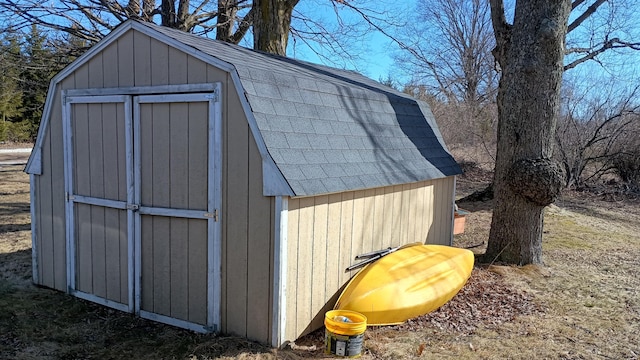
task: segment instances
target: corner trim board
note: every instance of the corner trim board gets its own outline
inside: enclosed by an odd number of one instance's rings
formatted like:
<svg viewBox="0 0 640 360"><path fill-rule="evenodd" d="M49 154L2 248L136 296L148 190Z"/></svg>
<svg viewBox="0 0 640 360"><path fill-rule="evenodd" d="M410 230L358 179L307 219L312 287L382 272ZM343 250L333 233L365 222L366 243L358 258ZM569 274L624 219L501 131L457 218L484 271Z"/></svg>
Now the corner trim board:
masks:
<svg viewBox="0 0 640 360"><path fill-rule="evenodd" d="M35 183L36 179L35 174L30 174L30 205L31 227L32 251L32 282L35 284L39 284L39 268L38 257L39 251L37 242L38 236L37 225L38 217L36 216L37 200L35 188L36 187Z"/></svg>
<svg viewBox="0 0 640 360"><path fill-rule="evenodd" d="M455 211L456 191L456 187L457 177L455 174L453 177L452 202L452 207L450 223L450 235L449 246L453 246L453 242L454 238L453 233L455 217L453 213Z"/></svg>
<svg viewBox="0 0 640 360"><path fill-rule="evenodd" d="M222 211L222 187L221 183L222 173L222 105L220 99L222 84L218 81L215 85L214 97L208 95L209 111L209 120L208 129L209 133L208 152L209 156L208 173L208 214L220 213L219 217L209 217L207 221L210 240L208 248L208 270L207 285L208 289L207 328L215 331L221 327L221 262L222 242L221 219L224 215Z"/></svg>
<svg viewBox="0 0 640 360"><path fill-rule="evenodd" d="M288 243L287 239L288 219L288 197L282 196L276 196L275 201L275 234L274 265L273 284L274 288L273 295L273 309L271 345L277 348L281 346L286 336L286 309L287 259L287 251Z"/></svg>

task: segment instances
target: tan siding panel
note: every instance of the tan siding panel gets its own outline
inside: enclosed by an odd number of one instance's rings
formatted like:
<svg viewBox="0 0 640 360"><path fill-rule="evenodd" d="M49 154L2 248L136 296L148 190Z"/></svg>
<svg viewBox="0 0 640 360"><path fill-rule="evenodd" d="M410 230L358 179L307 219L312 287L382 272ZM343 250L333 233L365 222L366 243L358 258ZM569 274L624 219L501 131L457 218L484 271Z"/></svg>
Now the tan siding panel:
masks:
<svg viewBox="0 0 640 360"><path fill-rule="evenodd" d="M154 267L153 260L153 219L151 216L141 216L141 283L141 308L147 310L153 310L153 271ZM140 165L141 183L143 184L152 178L153 153L152 148L153 145L151 136L142 136L145 134L152 134L152 113L150 110L151 105L147 104L140 104ZM146 205L153 203L151 184L141 185L141 204Z"/></svg>
<svg viewBox="0 0 640 360"><path fill-rule="evenodd" d="M76 288L81 291L89 293L93 293L93 267L91 222L91 206L84 204L76 204L75 209L77 216L75 223L75 232L77 241L76 246Z"/></svg>
<svg viewBox="0 0 640 360"><path fill-rule="evenodd" d="M420 219L420 214L418 214L418 184L414 183L410 187L409 193L410 201L409 208L409 212L408 216L411 217L407 219L409 223L409 230L408 234L407 243L412 243L416 242L420 240L420 236L417 232L416 225L417 219Z"/></svg>
<svg viewBox="0 0 640 360"><path fill-rule="evenodd" d="M207 81L207 76L206 78L207 70L207 64L202 61L190 56L188 59L188 65L187 71L188 81L190 84L199 83L203 83Z"/></svg>
<svg viewBox="0 0 640 360"><path fill-rule="evenodd" d="M126 176L120 176L120 164L126 162L124 147L119 149L119 129L124 128L124 108L122 104L102 104L103 120L103 143L105 148L104 155L104 198L126 201L126 197L120 198L120 188L126 188ZM121 284L121 243L122 231L120 222L122 210L110 209L105 209L105 253L106 275L106 295L107 299L121 303L121 292L123 288Z"/></svg>
<svg viewBox="0 0 640 360"><path fill-rule="evenodd" d="M163 315L170 316L171 298L171 256L170 249L171 237L170 224L171 218L159 216L153 216L153 231L152 235L153 247L153 295L154 301L153 312Z"/></svg>
<svg viewBox="0 0 640 360"><path fill-rule="evenodd" d="M141 292L141 310L153 311L154 305L154 277L153 273L154 269L153 260L153 231L154 225L152 216L142 215L140 220L141 234L141 252L140 256L141 262L141 284L140 288Z"/></svg>
<svg viewBox="0 0 640 360"><path fill-rule="evenodd" d="M169 141L166 145L170 151L168 155L169 170L170 196L169 206L172 208L183 209L189 209L189 194L190 190L189 183L189 177L184 175L189 173L189 121L186 121L188 112L188 104L184 103L174 103L169 105L169 132L170 136ZM198 144L201 149L206 149L206 145ZM202 193L200 197L207 198ZM206 162L200 166L204 167ZM196 153L192 156L198 156Z"/></svg>
<svg viewBox="0 0 640 360"><path fill-rule="evenodd" d="M375 189L369 189L364 191L364 202L362 230L363 235L362 242L362 246L360 250L360 253L370 252L374 250L373 245L374 241L373 238L374 234L375 206Z"/></svg>
<svg viewBox="0 0 640 360"><path fill-rule="evenodd" d="M54 250L53 219L54 215L53 211L52 188L51 157L51 131L48 131L44 140L42 158L43 164L42 175L38 176L41 186L41 192L38 199L40 207L40 240L40 251L43 256L40 266L40 277L42 285L53 288L55 287L55 275Z"/></svg>
<svg viewBox="0 0 640 360"><path fill-rule="evenodd" d="M189 103L188 108L188 135L189 139L188 148L189 159L188 180L188 187L189 209L200 210L208 210L208 205L207 191L208 187L207 179L208 177L208 167L204 165L208 163L208 155L207 151L208 147L208 110L207 103ZM173 186L173 191L177 191L183 185Z"/></svg>
<svg viewBox="0 0 640 360"><path fill-rule="evenodd" d="M223 94L227 94L227 96L231 96L237 100L237 93L235 91L235 87L231 78L228 73L213 66L207 65L207 82L211 83L218 82L222 82L222 88ZM244 118L244 112L241 107L241 104L237 101L229 102L228 112L236 117Z"/></svg>
<svg viewBox="0 0 640 360"><path fill-rule="evenodd" d="M169 164L170 170L169 174L171 187L170 196L170 208L188 209L189 178L184 175L188 174L189 164L189 151L188 123L183 115L187 113L188 104L170 104L170 115ZM188 304L189 288L188 265L189 225L187 219L172 218L170 224L171 281L171 307L170 312L172 317L184 320L188 319L189 302Z"/></svg>
<svg viewBox="0 0 640 360"><path fill-rule="evenodd" d="M119 164L126 163L125 152L125 147L119 148L119 136L124 136L120 129L124 128L124 109L122 104L102 104L103 122L103 140L104 154L103 158L104 166L103 172L104 176L104 194L105 198L115 200L126 201L126 191L120 191L121 187L126 189L126 173L121 174L120 170L124 168Z"/></svg>
<svg viewBox="0 0 640 360"><path fill-rule="evenodd" d="M102 104L88 104L89 147L90 155L89 154L90 188L91 196L99 198L104 198L104 181L105 177L104 170L103 129ZM91 233L93 290L93 294L103 298L106 297L106 270L105 255L106 251L105 246L105 210L103 207L91 206ZM85 121L85 119L78 119L78 122Z"/></svg>
<svg viewBox="0 0 640 360"><path fill-rule="evenodd" d="M401 202L402 201L400 216L401 225L400 240L400 244L405 244L409 243L409 228L410 208L411 199L410 188L410 184L404 184L401 186L402 190Z"/></svg>
<svg viewBox="0 0 640 360"><path fill-rule="evenodd" d="M353 258L352 253L352 249L354 205L354 193L352 192L342 193L341 211L340 234L340 240L339 244L340 248L340 255L339 270L341 275L339 279L339 283L342 284L346 282L351 276L355 274L354 272L347 272L345 269L351 265Z"/></svg>
<svg viewBox="0 0 640 360"><path fill-rule="evenodd" d="M116 148L118 153L118 168L117 172L119 180L118 183L118 200L127 201L127 190L128 192L127 177L126 150L126 136L125 113L123 104L118 104L118 110L117 133L117 144ZM120 227L119 247L120 253L119 259L120 267L121 302L128 304L129 296L128 257L128 248L129 240L133 241L133 239L128 239L128 217L126 211L120 211L119 214L120 219L119 223Z"/></svg>
<svg viewBox="0 0 640 360"><path fill-rule="evenodd" d="M120 227L119 247L120 253L119 259L120 269L120 284L121 288L120 293L121 298L120 303L129 304L129 287L128 266L129 262L128 253L128 219L126 211L119 211L120 219L119 223Z"/></svg>
<svg viewBox="0 0 640 360"><path fill-rule="evenodd" d="M328 216L328 196L319 196L315 197L314 210L314 216L313 235L312 239L313 247L313 251L312 258L310 262L312 269L312 280L311 287L312 291L311 308L313 321L311 325L312 329L321 327L323 323L323 313L326 303L326 288L328 247L329 243L327 238Z"/></svg>
<svg viewBox="0 0 640 360"><path fill-rule="evenodd" d="M89 133L88 106L83 104L76 104L72 106L72 124L74 136L73 135L74 181L75 193L87 196L91 195L90 149L89 142L90 138ZM93 289L92 284L92 265L93 261L92 257L91 212L89 205L75 205L76 213L75 225L76 247L76 274L77 288L82 291L92 293Z"/></svg>
<svg viewBox="0 0 640 360"><path fill-rule="evenodd" d="M103 64L102 51L94 55L88 63L88 80L89 80L88 84L89 88L99 88L103 87L104 82L103 77L103 70L104 72Z"/></svg>
<svg viewBox="0 0 640 360"><path fill-rule="evenodd" d="M417 184L417 188L415 193L417 205L416 206L415 223L416 221L416 242L424 243L426 240L426 233L424 229L425 209L424 197L425 189L424 183L419 183L421 184Z"/></svg>
<svg viewBox="0 0 640 360"><path fill-rule="evenodd" d="M385 219L384 194L384 188L375 188L375 193L373 201L374 205L373 207L374 209L372 222L373 228L373 236L371 249L378 250L388 246L386 243L387 240L383 237L383 230Z"/></svg>
<svg viewBox="0 0 640 360"><path fill-rule="evenodd" d="M249 187L248 176L249 147L248 142L250 138L247 122L241 118L229 118L228 125L227 154L228 158L226 166L225 179L227 191L223 196L226 206L226 213L224 217L227 229L226 237L226 267L224 271L226 279L226 332L245 336L247 329L247 275L248 261L247 257L248 245L248 192ZM204 63L189 59L189 76L190 80L199 73L201 77L206 68ZM231 97L228 101L236 101Z"/></svg>
<svg viewBox="0 0 640 360"><path fill-rule="evenodd" d="M208 163L208 136L207 109L205 104L189 104L188 145L188 201L190 209L207 209L207 186L208 167L203 165ZM189 220L189 261L188 265L189 287L189 321L206 324L207 290L207 274L203 269L207 269L207 222L202 220Z"/></svg>
<svg viewBox="0 0 640 360"><path fill-rule="evenodd" d="M187 320L189 316L189 272L188 274L189 260L188 254L189 248L189 237L190 239L188 219L172 218L170 221L170 279L171 288L170 301L170 313L172 317L184 320Z"/></svg>
<svg viewBox="0 0 640 360"><path fill-rule="evenodd" d="M54 268L54 274L55 278L54 287L59 290L66 291L67 287L66 274L66 240L65 217L65 197L64 174L62 131L62 125L61 116L57 115L52 120L50 127L51 139L51 189L52 211L53 228L52 230L54 243L53 246ZM56 96L53 101L60 105L60 97ZM61 108L57 104L56 108Z"/></svg>
<svg viewBox="0 0 640 360"><path fill-rule="evenodd" d="M443 224L443 219L451 207L450 197L453 187L452 178L423 182L323 196L291 199L289 203L288 248L288 272L287 305L286 340L292 340L321 326L324 313L333 306L339 294L339 289L346 284L357 271L345 272L345 268L356 262L355 256L365 252L417 242L424 242L429 234L428 242L441 241L443 235L450 231L450 225ZM434 187L441 195L433 197ZM326 248L326 258L320 253ZM295 295L295 305L289 300ZM297 319L294 323L291 319L293 313ZM438 213L438 219L432 219ZM324 297L321 289L324 285Z"/></svg>
<svg viewBox="0 0 640 360"><path fill-rule="evenodd" d="M170 190L171 190L169 161L170 157L170 121L169 104L152 104L152 134L142 134L142 136L152 136L152 177L141 179L142 188L145 188L145 184L151 184L152 198L152 206L159 207L170 207ZM170 294L171 290L170 275L171 271L170 236L170 222L168 218L157 216L153 218L154 232L153 244L154 300L154 312L164 315L170 315Z"/></svg>
<svg viewBox="0 0 640 360"><path fill-rule="evenodd" d="M107 74L117 79L120 87L132 86L135 84L134 65L134 31L129 31L118 38L117 43L118 49L117 72L116 74Z"/></svg>
<svg viewBox="0 0 640 360"><path fill-rule="evenodd" d="M401 240L402 222L403 217L402 210L402 202L403 198L402 193L402 185L393 186L393 217L391 234L393 247L401 246L402 242Z"/></svg>
<svg viewBox="0 0 640 360"><path fill-rule="evenodd" d="M111 209L107 208L105 211L105 249L106 271L106 298L113 301L122 302L121 295L122 285L121 287L120 244L121 231L120 222L120 214L124 210Z"/></svg>
<svg viewBox="0 0 640 360"><path fill-rule="evenodd" d="M142 136L152 136L152 173L151 177L142 179L141 184L143 189L150 185L149 189L152 189L152 203L146 205L151 205L157 207L170 207L170 194L171 190L169 161L170 157L170 140L171 136L170 129L170 105L166 103L152 104L152 119L153 125L151 134L142 134Z"/></svg>
<svg viewBox="0 0 640 360"><path fill-rule="evenodd" d="M207 221L201 220L189 219L189 260L188 264L189 274L189 321L201 324L206 324L207 316L207 275L205 269L207 269Z"/></svg>
<svg viewBox="0 0 640 360"><path fill-rule="evenodd" d="M394 196L393 187L385 187L383 193L384 191L384 198L383 202L384 210L384 217L382 227L383 247L393 247L394 243L392 233L392 229L395 216L394 207Z"/></svg>
<svg viewBox="0 0 640 360"><path fill-rule="evenodd" d="M355 256L363 252L363 245L364 225L365 207L364 209L365 201L364 197L366 192L362 191L354 191L353 209L352 232L350 261L352 262Z"/></svg>
<svg viewBox="0 0 640 360"><path fill-rule="evenodd" d="M104 183L105 179L104 166L103 133L102 108L102 104L89 104L87 107L88 114L83 118L79 113L76 123L87 122L88 130L88 152L89 186L90 196L102 198L105 194L105 188Z"/></svg>
<svg viewBox="0 0 640 360"><path fill-rule="evenodd" d="M109 88L118 87L118 40L117 42L110 45L102 51L103 69L102 68L103 76L103 87Z"/></svg>
<svg viewBox="0 0 640 360"><path fill-rule="evenodd" d="M312 276L313 246L312 242L313 238L314 214L314 198L303 198L300 200L299 221L298 246L298 261L297 274L298 272L296 300L297 306L296 318L297 316L296 325L297 333L301 334L306 331L311 319L312 313Z"/></svg>
<svg viewBox="0 0 640 360"><path fill-rule="evenodd" d="M150 39L148 36L136 31L134 34L133 44L134 62L134 86L150 86L152 77L151 69L150 48Z"/></svg>
<svg viewBox="0 0 640 360"><path fill-rule="evenodd" d="M340 234L341 227L340 226L342 214L342 194L331 194L328 199L327 220L327 245L326 272L326 297L331 299L326 305L322 312L324 313L332 308L336 300L339 293L338 291L341 284L339 282L342 276L343 269L340 266L341 257Z"/></svg>
<svg viewBox="0 0 640 360"><path fill-rule="evenodd" d="M272 275L270 271L270 258L271 249L270 245L271 231L271 203L269 198L262 195L262 160L254 139L249 140L249 186L248 193L249 197L248 212L248 258L247 311L247 337L264 343L268 341L270 328L269 289L272 284Z"/></svg>
<svg viewBox="0 0 640 360"><path fill-rule="evenodd" d="M89 86L89 73L88 64L84 64L75 71L74 72L74 77L75 85L74 87L78 89L88 88Z"/></svg>
<svg viewBox="0 0 640 360"><path fill-rule="evenodd" d="M151 77L151 85L155 86L160 85L167 85L169 82L169 55L168 46L154 39L150 39L150 44Z"/></svg>
<svg viewBox="0 0 640 360"><path fill-rule="evenodd" d="M184 52L173 47L169 47L168 52L168 60L169 66L168 83L174 85L187 83L187 67L188 55Z"/></svg>
<svg viewBox="0 0 640 360"><path fill-rule="evenodd" d="M433 234L433 221L434 207L433 198L434 186L431 182L425 189L425 203L428 204L427 214L425 217L425 221L424 225L426 228L427 238L426 243L432 243L434 235Z"/></svg>

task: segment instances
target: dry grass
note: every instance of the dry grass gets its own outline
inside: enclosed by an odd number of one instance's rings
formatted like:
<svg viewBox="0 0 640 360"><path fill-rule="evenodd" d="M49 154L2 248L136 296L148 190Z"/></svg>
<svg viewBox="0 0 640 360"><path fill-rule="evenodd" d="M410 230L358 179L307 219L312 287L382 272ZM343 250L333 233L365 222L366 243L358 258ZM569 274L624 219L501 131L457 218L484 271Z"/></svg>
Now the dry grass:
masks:
<svg viewBox="0 0 640 360"><path fill-rule="evenodd" d="M444 358L467 359L639 359L640 352L640 205L626 201L613 203L569 193L558 203L560 207L550 207L545 217L544 255L545 265L520 267L493 265L476 269L474 281L489 281L517 292L525 292L541 310L528 315L515 315L495 324L483 320L471 331L460 331L427 323L413 329L385 327L367 330L364 359L440 359ZM30 282L31 271L28 193L28 178L19 167L0 168L0 338L0 359L283 359L322 358L322 332L316 332L298 341L296 349L276 350L235 337L202 335L143 320L53 291L34 287ZM476 245L486 241L491 216L490 204L470 203L462 206L473 212L468 216L466 233L455 238L458 246ZM471 321L461 312L449 312L462 323Z"/></svg>

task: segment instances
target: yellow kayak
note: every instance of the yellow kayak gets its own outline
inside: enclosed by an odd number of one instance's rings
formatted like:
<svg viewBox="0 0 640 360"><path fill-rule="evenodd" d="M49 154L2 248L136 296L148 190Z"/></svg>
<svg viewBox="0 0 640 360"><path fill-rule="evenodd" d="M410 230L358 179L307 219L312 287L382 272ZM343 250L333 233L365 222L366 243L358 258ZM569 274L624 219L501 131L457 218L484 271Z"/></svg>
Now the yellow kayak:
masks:
<svg viewBox="0 0 640 360"><path fill-rule="evenodd" d="M474 254L469 250L439 245L415 245L395 251L368 265L352 278L338 299L334 309L355 311L366 316L368 325L387 325L400 324L411 318L425 314L437 309L454 297L470 277L474 262Z"/></svg>

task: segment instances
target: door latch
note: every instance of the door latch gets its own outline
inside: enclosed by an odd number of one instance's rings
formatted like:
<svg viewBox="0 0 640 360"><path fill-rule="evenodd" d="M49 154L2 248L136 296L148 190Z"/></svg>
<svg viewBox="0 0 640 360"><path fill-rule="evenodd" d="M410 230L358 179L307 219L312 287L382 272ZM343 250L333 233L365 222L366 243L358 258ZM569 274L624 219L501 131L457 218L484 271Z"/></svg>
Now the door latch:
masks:
<svg viewBox="0 0 640 360"><path fill-rule="evenodd" d="M139 205L135 204L127 204L126 208L128 209L126 210L138 211L139 209Z"/></svg>

